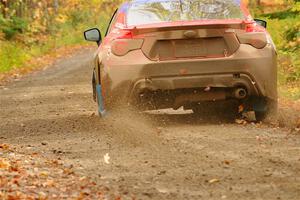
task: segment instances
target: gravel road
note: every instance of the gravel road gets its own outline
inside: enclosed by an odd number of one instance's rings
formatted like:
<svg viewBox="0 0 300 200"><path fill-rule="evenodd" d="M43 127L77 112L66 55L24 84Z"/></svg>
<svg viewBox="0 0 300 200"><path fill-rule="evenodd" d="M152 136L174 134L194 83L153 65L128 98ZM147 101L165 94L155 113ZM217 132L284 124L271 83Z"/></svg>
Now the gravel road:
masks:
<svg viewBox="0 0 300 200"><path fill-rule="evenodd" d="M196 199L262 199L269 200L274 199L293 200L300 199L300 135L291 133L285 129L273 128L260 124L253 124L239 125L222 113L213 113L209 116L203 116L195 115L190 112L165 110L154 112L140 113L123 109L108 115L106 119L99 119L95 114L96 107L92 99L90 80L92 70L88 66L93 51L89 49L84 49L71 57L59 60L52 67L35 73L0 88L0 141L20 146L26 151L37 151L47 156L61 159L75 168L78 173L90 177L99 183L107 187L110 193L121 196L125 199Z"/></svg>

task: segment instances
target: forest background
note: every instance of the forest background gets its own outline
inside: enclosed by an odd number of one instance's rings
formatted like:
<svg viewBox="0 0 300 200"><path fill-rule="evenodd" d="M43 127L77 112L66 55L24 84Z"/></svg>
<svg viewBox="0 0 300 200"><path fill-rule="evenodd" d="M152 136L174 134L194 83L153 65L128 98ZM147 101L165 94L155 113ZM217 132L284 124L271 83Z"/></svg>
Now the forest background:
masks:
<svg viewBox="0 0 300 200"><path fill-rule="evenodd" d="M15 75L20 72L25 72L34 69L37 62L42 56L55 53L62 54L61 48L73 48L76 46L86 44L82 36L83 30L93 27L98 27L104 33L112 13L123 0L16 0L0 0L0 81L8 75ZM253 17L263 19L268 22L268 29L277 47L278 53L279 89L281 97L297 100L300 100L300 0L245 0L251 11Z"/></svg>

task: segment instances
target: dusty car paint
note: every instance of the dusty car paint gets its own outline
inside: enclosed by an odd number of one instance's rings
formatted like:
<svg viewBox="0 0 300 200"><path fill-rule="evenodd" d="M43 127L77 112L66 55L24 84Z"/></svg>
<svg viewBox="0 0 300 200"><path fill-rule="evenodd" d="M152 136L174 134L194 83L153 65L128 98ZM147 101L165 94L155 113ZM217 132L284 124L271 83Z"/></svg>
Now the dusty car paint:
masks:
<svg viewBox="0 0 300 200"><path fill-rule="evenodd" d="M109 109L122 102L130 103L135 105L142 104L152 104L148 109L172 108L177 109L182 106L186 108L191 108L204 101L215 101L235 99L241 103L245 103L254 109L263 100L277 101L277 80L276 51L273 44L268 38L267 30L254 22L245 7L241 3L240 8L244 13L244 19L213 19L143 24L132 26L126 26L126 14L132 2L123 4L112 21L109 33L104 39L96 54L94 62L96 84L101 85L104 102L104 107ZM246 96L241 94L246 92ZM144 1L135 1L141 3Z"/></svg>

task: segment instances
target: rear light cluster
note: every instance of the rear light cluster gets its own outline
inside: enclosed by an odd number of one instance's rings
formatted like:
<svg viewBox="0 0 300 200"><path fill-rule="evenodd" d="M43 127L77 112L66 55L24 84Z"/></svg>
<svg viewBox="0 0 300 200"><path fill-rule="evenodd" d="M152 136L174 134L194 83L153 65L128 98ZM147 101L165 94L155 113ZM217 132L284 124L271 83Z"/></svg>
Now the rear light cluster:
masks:
<svg viewBox="0 0 300 200"><path fill-rule="evenodd" d="M237 34L239 40L241 44L248 44L258 49L260 49L264 48L267 44L267 36L265 28L264 28L260 26L255 23L247 23L245 27L245 33Z"/></svg>
<svg viewBox="0 0 300 200"><path fill-rule="evenodd" d="M143 43L144 40L140 38L134 38L133 35L132 31L128 30L118 29L118 32L112 40L111 45L111 49L113 54L118 56L122 56L126 55L130 51L139 49L142 47Z"/></svg>
<svg viewBox="0 0 300 200"><path fill-rule="evenodd" d="M129 30L119 29L114 30L117 32L115 38L116 39L132 39L133 37L133 32Z"/></svg>
<svg viewBox="0 0 300 200"><path fill-rule="evenodd" d="M111 34L110 32L109 37L106 38L105 44L111 44L111 50L113 54L119 56L123 56L127 54L129 52L133 50L139 49L141 48L143 43L143 39L134 37L133 30L124 29L125 27L125 20L126 16L124 12L120 12L117 19L115 24L112 29Z"/></svg>
<svg viewBox="0 0 300 200"><path fill-rule="evenodd" d="M250 23L246 25L246 32L266 32L265 28L256 24L257 23Z"/></svg>

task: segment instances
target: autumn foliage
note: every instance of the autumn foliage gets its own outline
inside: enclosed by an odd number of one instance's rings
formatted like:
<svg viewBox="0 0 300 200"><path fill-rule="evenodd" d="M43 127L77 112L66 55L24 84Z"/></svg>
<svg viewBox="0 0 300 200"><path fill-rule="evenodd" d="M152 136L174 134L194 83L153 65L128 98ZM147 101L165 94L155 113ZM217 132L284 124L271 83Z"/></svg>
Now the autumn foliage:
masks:
<svg viewBox="0 0 300 200"><path fill-rule="evenodd" d="M37 34L52 34L59 31L60 25L69 24L75 28L82 22L98 22L99 15L107 15L115 9L119 1L97 0L85 1L87 0L17 0L19 1L11 0L0 0L0 30L5 39L12 39L20 34L34 35Z"/></svg>
<svg viewBox="0 0 300 200"><path fill-rule="evenodd" d="M54 51L59 48L66 46L70 46L80 44L84 42L82 35L83 30L92 27L97 27L104 31L113 12L121 1L101 0L0 0L0 73L4 73L26 65L27 62L35 58Z"/></svg>

